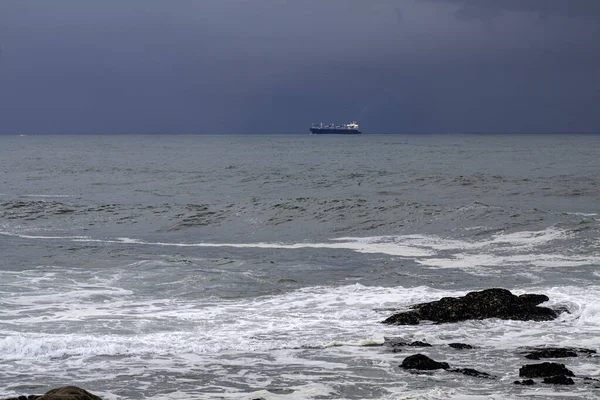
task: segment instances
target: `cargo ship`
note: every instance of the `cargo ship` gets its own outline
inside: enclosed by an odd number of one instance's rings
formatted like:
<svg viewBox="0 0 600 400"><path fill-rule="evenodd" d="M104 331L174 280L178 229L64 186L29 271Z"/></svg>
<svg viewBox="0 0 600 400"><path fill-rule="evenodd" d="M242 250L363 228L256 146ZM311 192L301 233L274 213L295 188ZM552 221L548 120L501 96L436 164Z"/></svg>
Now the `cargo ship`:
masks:
<svg viewBox="0 0 600 400"><path fill-rule="evenodd" d="M322 124L324 123L317 124L313 124L310 130L311 134L361 134L358 124L355 120L351 123L347 124Z"/></svg>

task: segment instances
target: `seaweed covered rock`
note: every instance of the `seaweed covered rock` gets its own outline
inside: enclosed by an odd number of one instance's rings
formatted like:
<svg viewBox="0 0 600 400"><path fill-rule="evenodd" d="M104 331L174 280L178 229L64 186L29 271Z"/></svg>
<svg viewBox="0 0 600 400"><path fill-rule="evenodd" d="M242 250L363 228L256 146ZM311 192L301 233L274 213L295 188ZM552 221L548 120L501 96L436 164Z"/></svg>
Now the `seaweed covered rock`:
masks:
<svg viewBox="0 0 600 400"><path fill-rule="evenodd" d="M415 354L404 359L400 367L407 369L428 370L447 369L449 368L449 364L445 362L438 362L422 354Z"/></svg>
<svg viewBox="0 0 600 400"><path fill-rule="evenodd" d="M511 320L523 320L544 321L556 319L559 314L552 309L538 306L540 301L547 299L545 295L532 294L517 296L512 294L509 290L494 288L469 293L462 297L445 297L440 300L413 306L413 310L394 314L382 322L387 324L408 325L414 325L424 320L440 323L497 318Z"/></svg>

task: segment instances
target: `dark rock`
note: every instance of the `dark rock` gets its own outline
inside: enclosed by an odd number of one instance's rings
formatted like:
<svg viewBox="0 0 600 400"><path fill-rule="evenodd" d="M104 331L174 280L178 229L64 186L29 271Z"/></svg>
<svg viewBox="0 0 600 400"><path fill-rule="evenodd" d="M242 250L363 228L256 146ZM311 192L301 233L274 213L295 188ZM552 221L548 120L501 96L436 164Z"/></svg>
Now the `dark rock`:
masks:
<svg viewBox="0 0 600 400"><path fill-rule="evenodd" d="M445 362L437 362L430 358L422 354L415 354L404 359L400 367L407 369L430 370L445 369L449 369L449 364Z"/></svg>
<svg viewBox="0 0 600 400"><path fill-rule="evenodd" d="M474 369L468 368L456 368L458 369L453 369L449 371L452 372L456 372L461 373L465 375L476 377L487 378L493 378L493 376L487 373L478 371Z"/></svg>
<svg viewBox="0 0 600 400"><path fill-rule="evenodd" d="M47 392L42 396L36 400L101 400L101 398L86 391L86 390L73 386L60 387L62 388L53 389Z"/></svg>
<svg viewBox="0 0 600 400"><path fill-rule="evenodd" d="M560 358L573 357L577 357L577 353L575 351L564 348L547 348L545 349L533 351L525 356L526 358L534 360L538 360L541 358Z"/></svg>
<svg viewBox="0 0 600 400"><path fill-rule="evenodd" d="M420 341L415 341L409 344L408 345L408 346L417 347L432 347L432 345L428 343Z"/></svg>
<svg viewBox="0 0 600 400"><path fill-rule="evenodd" d="M519 380L515 381L514 380L514 384L521 385L534 385L535 383L536 382L531 379L526 379L528 380L518 381Z"/></svg>
<svg viewBox="0 0 600 400"><path fill-rule="evenodd" d="M540 294L523 294L518 297L522 300L522 301L533 306L539 305L540 304L549 300L549 299L546 295Z"/></svg>
<svg viewBox="0 0 600 400"><path fill-rule="evenodd" d="M462 297L446 297L436 301L417 305L410 311L394 314L382 322L387 324L410 325L418 324L422 320L427 320L439 323L464 321L465 320L479 320L489 318L495 318L515 320L524 320L545 321L555 319L559 313L549 308L536 306L540 298L535 298L516 296L506 289L488 289L483 291L471 292Z"/></svg>
<svg viewBox="0 0 600 400"><path fill-rule="evenodd" d="M403 338L389 337L384 337L384 346L390 347L393 352L401 352L400 347L408 346L415 347L431 347L432 345L428 343L421 341L406 342Z"/></svg>
<svg viewBox="0 0 600 400"><path fill-rule="evenodd" d="M449 346L455 349L473 349L474 347L472 345L460 343L450 343Z"/></svg>
<svg viewBox="0 0 600 400"><path fill-rule="evenodd" d="M566 368L564 364L545 362L540 364L531 364L522 366L519 371L519 376L524 377L532 378L541 377L550 377L560 375L570 376L574 376L573 372Z"/></svg>
<svg viewBox="0 0 600 400"><path fill-rule="evenodd" d="M389 324L404 325L415 325L420 324L421 318L418 312L412 311L404 312L395 314L383 321L383 323Z"/></svg>
<svg viewBox="0 0 600 400"><path fill-rule="evenodd" d="M101 398L86 391L86 390L73 386L67 386L50 390L43 395L36 395L22 396L5 399L3 400L102 400Z"/></svg>
<svg viewBox="0 0 600 400"><path fill-rule="evenodd" d="M543 383L551 384L568 385L573 385L574 383L573 379L570 378L563 375L560 375L556 376L548 377L544 378Z"/></svg>

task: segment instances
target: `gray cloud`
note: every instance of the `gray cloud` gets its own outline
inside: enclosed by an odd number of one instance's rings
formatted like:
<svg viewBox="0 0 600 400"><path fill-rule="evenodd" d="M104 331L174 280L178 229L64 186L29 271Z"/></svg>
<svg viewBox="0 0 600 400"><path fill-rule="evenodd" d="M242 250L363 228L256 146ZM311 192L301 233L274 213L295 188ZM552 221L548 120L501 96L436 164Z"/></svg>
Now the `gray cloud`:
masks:
<svg viewBox="0 0 600 400"><path fill-rule="evenodd" d="M291 1L275 0L180 0L173 2L146 0L83 2L77 0L3 0L0 16L0 44L4 51L0 63L0 107L4 112L0 133L105 132L117 133L224 132L304 132L312 121L346 121L360 116L363 128L368 132L525 131L598 130L600 121L596 108L600 100L600 60L594 33L598 31L598 8L595 1L411 0L400 1L318 0Z"/></svg>

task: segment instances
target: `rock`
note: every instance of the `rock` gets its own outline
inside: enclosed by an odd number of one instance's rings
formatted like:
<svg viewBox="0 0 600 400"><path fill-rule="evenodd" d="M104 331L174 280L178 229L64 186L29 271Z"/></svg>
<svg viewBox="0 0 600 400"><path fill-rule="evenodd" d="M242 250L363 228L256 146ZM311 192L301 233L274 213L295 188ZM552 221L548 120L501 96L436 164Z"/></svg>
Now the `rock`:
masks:
<svg viewBox="0 0 600 400"><path fill-rule="evenodd" d="M476 377L487 378L493 378L493 376L487 373L478 371L474 369L468 368L456 368L458 369L453 369L449 371L452 372L456 372L461 373L465 375Z"/></svg>
<svg viewBox="0 0 600 400"><path fill-rule="evenodd" d="M514 320L525 320L544 321L556 319L559 313L549 308L537 306L543 295L528 295L516 296L506 289L488 289L477 292L471 292L462 297L446 297L436 301L413 306L413 310L394 314L382 322L387 324L408 325L418 324L421 320L427 320L439 323L454 322L469 320L478 320L490 318L496 318Z"/></svg>
<svg viewBox="0 0 600 400"><path fill-rule="evenodd" d="M36 400L101 400L101 398L86 391L86 390L73 386L60 387L62 388L53 389L47 392L42 396Z"/></svg>
<svg viewBox="0 0 600 400"><path fill-rule="evenodd" d="M523 294L519 296L518 296L521 300L530 305L535 306L540 304L549 300L549 299L546 295L540 294Z"/></svg>
<svg viewBox="0 0 600 400"><path fill-rule="evenodd" d="M535 383L536 382L531 379L526 379L528 380L518 381L519 380L515 381L514 380L514 384L521 385L534 385Z"/></svg>
<svg viewBox="0 0 600 400"><path fill-rule="evenodd" d="M22 396L6 399L3 400L102 400L101 398L86 391L86 390L73 386L68 386L49 390L43 395L36 395Z"/></svg>
<svg viewBox="0 0 600 400"><path fill-rule="evenodd" d="M460 343L450 343L449 346L455 349L473 349L474 347L472 345Z"/></svg>
<svg viewBox="0 0 600 400"><path fill-rule="evenodd" d="M403 338L389 337L384 337L384 346L390 347L393 352L401 352L401 347L409 346L414 347L431 347L432 345L428 343L421 341L406 342Z"/></svg>
<svg viewBox="0 0 600 400"><path fill-rule="evenodd" d="M404 359L400 367L407 369L428 370L447 369L449 368L449 364L445 362L437 362L430 358L422 354L415 354Z"/></svg>
<svg viewBox="0 0 600 400"><path fill-rule="evenodd" d="M418 313L413 311L408 312L398 313L393 315L387 319L382 322L388 324L405 325L416 325L420 323L421 319Z"/></svg>
<svg viewBox="0 0 600 400"><path fill-rule="evenodd" d="M572 350L565 348L548 348L544 349L538 350L533 351L525 356L526 358L534 360L538 360L541 358L557 358L576 357L578 356L576 352Z"/></svg>
<svg viewBox="0 0 600 400"><path fill-rule="evenodd" d="M409 343L408 346L417 347L432 347L432 345L428 343L421 341L416 341Z"/></svg>
<svg viewBox="0 0 600 400"><path fill-rule="evenodd" d="M544 378L543 383L551 384L568 385L573 385L574 383L573 379L570 378L563 375L560 375L556 376L548 377Z"/></svg>
<svg viewBox="0 0 600 400"><path fill-rule="evenodd" d="M566 368L564 364L545 362L540 364L531 364L522 366L519 371L519 376L524 377L532 378L541 377L550 377L560 375L570 376L574 376L573 372Z"/></svg>

